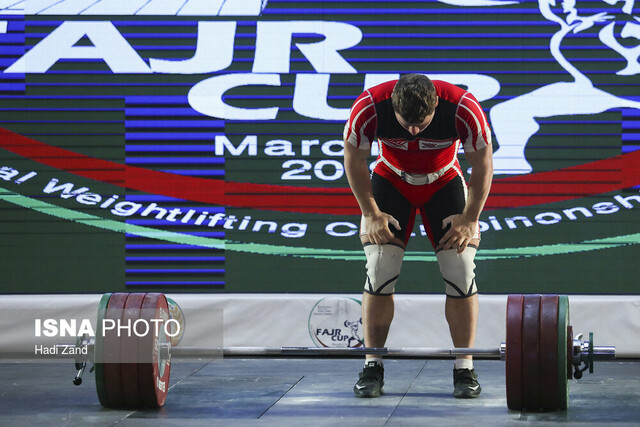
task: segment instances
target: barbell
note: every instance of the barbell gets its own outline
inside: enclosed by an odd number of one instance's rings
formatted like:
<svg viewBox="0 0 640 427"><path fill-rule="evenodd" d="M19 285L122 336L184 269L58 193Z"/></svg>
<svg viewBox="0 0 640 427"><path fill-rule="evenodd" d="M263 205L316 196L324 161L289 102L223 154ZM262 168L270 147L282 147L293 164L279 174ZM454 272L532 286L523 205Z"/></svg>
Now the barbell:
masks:
<svg viewBox="0 0 640 427"><path fill-rule="evenodd" d="M615 346L594 346L591 332L588 341L584 341L581 334L573 338L573 328L569 324L569 302L567 296L551 295L510 295L507 300L506 321L506 341L497 348L386 348L349 347L339 348L296 347L230 347L213 349L180 346L166 326L171 323L180 325L183 318L176 319L174 302L161 293L109 293L102 296L99 304L95 337L80 336L73 345L58 344L74 350L77 373L73 383L79 386L88 361L93 362L98 397L101 404L108 408L158 408L164 405L168 392L172 358L259 357L361 357L369 353L394 358L446 358L459 355L471 355L475 357L504 360L507 404L510 410L564 410L568 408L569 379L581 379L583 371L593 372L594 360L615 360ZM154 324L155 328L145 329L143 334L129 334L121 336L116 328L104 328L105 322L139 323Z"/></svg>

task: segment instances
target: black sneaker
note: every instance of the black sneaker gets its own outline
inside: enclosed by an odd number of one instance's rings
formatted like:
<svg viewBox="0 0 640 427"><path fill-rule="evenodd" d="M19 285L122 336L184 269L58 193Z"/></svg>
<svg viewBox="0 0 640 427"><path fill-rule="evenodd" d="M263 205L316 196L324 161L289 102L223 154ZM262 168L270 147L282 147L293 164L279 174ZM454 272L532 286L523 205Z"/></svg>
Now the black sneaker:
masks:
<svg viewBox="0 0 640 427"><path fill-rule="evenodd" d="M376 362L370 362L364 367L363 371L359 374L359 379L353 389L357 397L366 398L379 397L383 392L382 388L384 384L384 368Z"/></svg>
<svg viewBox="0 0 640 427"><path fill-rule="evenodd" d="M481 391L481 388L477 380L477 376L473 369L453 369L454 387L454 397L459 398L474 398L478 397Z"/></svg>

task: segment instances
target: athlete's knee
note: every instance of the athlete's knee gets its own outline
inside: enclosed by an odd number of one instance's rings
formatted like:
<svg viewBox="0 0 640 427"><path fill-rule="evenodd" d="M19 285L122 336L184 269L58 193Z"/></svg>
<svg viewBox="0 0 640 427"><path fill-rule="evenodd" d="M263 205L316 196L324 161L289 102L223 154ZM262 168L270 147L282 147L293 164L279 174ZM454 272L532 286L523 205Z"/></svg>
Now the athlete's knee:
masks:
<svg viewBox="0 0 640 427"><path fill-rule="evenodd" d="M476 294L477 290L474 271L475 267L474 259L476 252L476 247L468 246L461 254L454 249L440 251L436 254L441 272L446 286L446 294L451 297L458 298L465 298Z"/></svg>
<svg viewBox="0 0 640 427"><path fill-rule="evenodd" d="M401 270L404 253L404 248L392 243L382 245L366 244L364 248L367 260L366 266L367 276L364 287L365 292L376 295L390 295L394 293L396 284Z"/></svg>

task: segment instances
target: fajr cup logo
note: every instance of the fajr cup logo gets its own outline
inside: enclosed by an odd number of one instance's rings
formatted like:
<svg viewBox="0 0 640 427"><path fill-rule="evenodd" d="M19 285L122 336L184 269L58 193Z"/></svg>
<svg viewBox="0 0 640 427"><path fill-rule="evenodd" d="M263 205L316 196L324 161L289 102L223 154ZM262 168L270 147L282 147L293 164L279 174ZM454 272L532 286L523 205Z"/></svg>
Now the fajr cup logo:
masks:
<svg viewBox="0 0 640 427"><path fill-rule="evenodd" d="M361 311L361 302L357 299L345 297L327 297L318 301L313 308L310 314L308 322L309 333L314 343L318 347L359 347L363 346L362 324Z"/></svg>

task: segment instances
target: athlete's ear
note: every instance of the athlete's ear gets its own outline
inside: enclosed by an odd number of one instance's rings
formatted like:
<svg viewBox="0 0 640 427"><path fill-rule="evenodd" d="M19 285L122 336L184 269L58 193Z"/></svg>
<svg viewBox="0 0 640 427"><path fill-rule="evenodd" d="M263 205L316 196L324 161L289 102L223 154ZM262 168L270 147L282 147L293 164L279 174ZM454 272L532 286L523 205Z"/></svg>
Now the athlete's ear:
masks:
<svg viewBox="0 0 640 427"><path fill-rule="evenodd" d="M438 95L436 98L436 102L435 106L437 107L439 99Z"/></svg>

